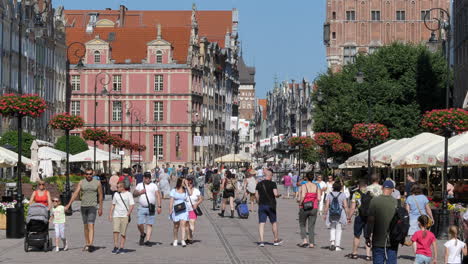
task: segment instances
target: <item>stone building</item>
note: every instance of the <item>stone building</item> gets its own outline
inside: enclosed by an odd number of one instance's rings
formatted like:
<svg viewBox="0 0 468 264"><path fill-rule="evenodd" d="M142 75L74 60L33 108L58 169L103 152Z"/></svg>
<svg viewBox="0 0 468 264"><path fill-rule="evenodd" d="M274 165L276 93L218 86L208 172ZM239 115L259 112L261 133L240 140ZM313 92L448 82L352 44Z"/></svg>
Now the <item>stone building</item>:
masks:
<svg viewBox="0 0 468 264"><path fill-rule="evenodd" d="M29 118L24 119L23 127L24 131L28 132L43 140L54 141L59 134L48 126L48 121L53 115L66 111L66 52L63 7L53 9L51 0L43 0L21 1L14 1L0 0L0 11L2 15L0 19L0 47L0 84L1 94L10 93L37 94L45 99L48 106L46 112L40 117L35 119ZM14 119L0 117L1 133L17 129L16 120ZM21 38L21 57L19 57L19 50L20 36ZM21 78L21 90L18 89L19 77ZM21 68L19 68L19 58L21 58Z"/></svg>
<svg viewBox="0 0 468 264"><path fill-rule="evenodd" d="M239 89L239 118L249 120L254 120L255 110L255 67L250 67L246 65L242 57L240 57L238 65L240 86Z"/></svg>
<svg viewBox="0 0 468 264"><path fill-rule="evenodd" d="M465 41L468 37L467 23L468 19L468 1L462 0L454 0L453 5L453 29L452 38L453 42L452 46L454 49L454 75L455 81L454 85L453 98L454 107L460 107L468 109L468 43Z"/></svg>
<svg viewBox="0 0 468 264"><path fill-rule="evenodd" d="M131 155L133 163L140 160L149 168L159 163L184 164L205 164L228 151L232 143L232 133L230 127L231 116L237 111L239 77L237 68L238 54L238 17L237 10L223 11L198 11L195 6L189 11L153 11L129 10L123 5L117 10L66 10L67 30L67 43L83 42L86 49L86 55L83 59L84 69L79 72L77 67L78 59L69 57L72 63L70 72L71 92L71 112L85 118L85 128L93 127L96 112L96 125L133 142L143 144L148 148L140 155ZM108 146L98 146L107 151ZM72 131L79 134L81 130ZM93 106L96 99L97 107ZM102 93L105 87L107 93Z"/></svg>
<svg viewBox="0 0 468 264"><path fill-rule="evenodd" d="M430 1L418 0L327 0L326 13L326 20L324 26L324 43L326 47L326 52L328 67L335 71L340 70L343 65L354 61L356 54L361 53L366 53L370 54L380 47L394 42L413 43L426 43L429 39L431 35L431 31L426 28L424 24L424 18L431 8L442 8L446 10L450 10L450 0L434 0ZM427 17L436 16L440 16L437 11L433 11Z"/></svg>

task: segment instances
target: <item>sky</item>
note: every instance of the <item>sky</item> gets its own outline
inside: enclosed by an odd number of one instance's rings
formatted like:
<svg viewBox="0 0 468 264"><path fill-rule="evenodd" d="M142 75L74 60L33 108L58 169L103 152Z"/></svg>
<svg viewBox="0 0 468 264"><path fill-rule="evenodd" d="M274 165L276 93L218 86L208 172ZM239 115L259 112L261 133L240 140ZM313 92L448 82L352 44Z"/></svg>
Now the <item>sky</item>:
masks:
<svg viewBox="0 0 468 264"><path fill-rule="evenodd" d="M325 20L325 0L291 0L287 1L275 0L167 0L163 1L153 0L53 0L53 6L63 5L67 9L93 9L102 10L108 7L118 9L119 5L123 4L130 10L191 10L192 3L196 4L198 10L230 10L236 7L239 11L239 38L242 47L244 60L250 66L256 66L256 93L258 98L264 98L267 92L273 89L275 78L279 81L288 80L313 80L318 74L326 71L325 48L323 44L323 24Z"/></svg>

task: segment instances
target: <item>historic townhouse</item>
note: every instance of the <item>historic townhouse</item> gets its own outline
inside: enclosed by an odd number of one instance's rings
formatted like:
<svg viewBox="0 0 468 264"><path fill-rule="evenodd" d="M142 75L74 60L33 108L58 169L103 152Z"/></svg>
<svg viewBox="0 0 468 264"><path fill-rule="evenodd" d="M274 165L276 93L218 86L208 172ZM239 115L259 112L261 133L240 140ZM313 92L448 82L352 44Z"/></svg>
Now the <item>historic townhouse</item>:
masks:
<svg viewBox="0 0 468 264"><path fill-rule="evenodd" d="M110 129L112 134L116 134L135 143L139 142L148 148L140 156L132 155L133 163L141 159L148 168L156 163L187 164L206 164L227 151L232 139L229 125L233 111L237 111L237 96L239 84L237 66L238 43L237 38L237 11L197 11L194 6L192 11L130 11L124 6L120 6L119 10L66 10L67 33L67 43L82 42L87 50L82 60L85 68L79 69L77 56L70 54L71 112L85 118L86 127L93 127L96 112L96 127ZM99 148L108 150L106 145Z"/></svg>

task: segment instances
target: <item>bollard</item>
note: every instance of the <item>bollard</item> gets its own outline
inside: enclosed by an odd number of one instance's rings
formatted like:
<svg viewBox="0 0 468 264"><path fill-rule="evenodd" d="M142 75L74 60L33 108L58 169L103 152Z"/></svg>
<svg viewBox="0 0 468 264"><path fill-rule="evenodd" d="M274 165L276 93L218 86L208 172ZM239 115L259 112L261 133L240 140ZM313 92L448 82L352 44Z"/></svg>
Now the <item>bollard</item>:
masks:
<svg viewBox="0 0 468 264"><path fill-rule="evenodd" d="M14 208L8 208L7 210L6 231L6 237L9 238L23 238L24 236L24 231L25 227L24 220L24 210L22 206L18 206Z"/></svg>

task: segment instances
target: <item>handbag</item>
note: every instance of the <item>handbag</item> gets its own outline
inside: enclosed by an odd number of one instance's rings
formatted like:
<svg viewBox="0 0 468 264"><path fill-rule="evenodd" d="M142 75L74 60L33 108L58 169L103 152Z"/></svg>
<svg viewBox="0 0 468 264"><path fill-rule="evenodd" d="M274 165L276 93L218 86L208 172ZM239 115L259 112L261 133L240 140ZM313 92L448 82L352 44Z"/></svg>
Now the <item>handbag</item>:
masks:
<svg viewBox="0 0 468 264"><path fill-rule="evenodd" d="M309 201L307 202L303 202L303 209L304 211L308 211L314 209L314 201ZM308 193L308 189L306 183L305 185L307 193L306 194Z"/></svg>
<svg viewBox="0 0 468 264"><path fill-rule="evenodd" d="M431 228L429 227L433 226L434 222L432 218L428 216L428 223L426 227L427 228ZM422 215L423 215L422 211L421 211L419 206L415 197L415 195L412 195L418 210L421 216Z"/></svg>
<svg viewBox="0 0 468 264"><path fill-rule="evenodd" d="M175 214L180 213L186 210L186 206L185 202L181 202L183 203L180 203L176 205L173 206L174 210L174 212L177 213ZM186 195L185 191L184 194Z"/></svg>
<svg viewBox="0 0 468 264"><path fill-rule="evenodd" d="M196 206L198 207L194 209L193 204L191 200L190 196L188 196L188 199L191 205L194 212L197 216L202 216L203 214L203 213L200 208L201 207ZM187 193L187 190L186 191Z"/></svg>
<svg viewBox="0 0 468 264"><path fill-rule="evenodd" d="M152 204L150 203L146 192L145 191L145 196L148 204L149 214L150 216L154 216L155 214L155 204ZM146 190L145 185L146 184L142 183L145 190Z"/></svg>
<svg viewBox="0 0 468 264"><path fill-rule="evenodd" d="M118 192L119 195L127 211L128 212L129 212L128 208L124 200L123 201L123 197L122 197L120 192ZM128 219L128 223L132 222L131 221L131 217L129 214Z"/></svg>

